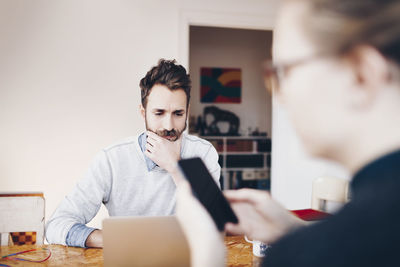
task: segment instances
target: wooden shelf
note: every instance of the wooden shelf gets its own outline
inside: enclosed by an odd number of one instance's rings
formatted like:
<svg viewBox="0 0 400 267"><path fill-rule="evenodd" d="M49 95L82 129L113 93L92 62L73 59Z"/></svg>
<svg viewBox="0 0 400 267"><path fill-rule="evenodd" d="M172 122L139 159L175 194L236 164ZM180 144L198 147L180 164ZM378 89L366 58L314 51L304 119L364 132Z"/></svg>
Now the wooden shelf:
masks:
<svg viewBox="0 0 400 267"><path fill-rule="evenodd" d="M269 137L265 136L201 136L201 138L208 140L215 146L220 158L221 172L223 179L223 189L234 189L239 188L242 186L263 189L269 189L270 183L269 179L270 175L270 159L271 141ZM245 177L257 177L257 174L263 171L264 178L253 179L249 179ZM254 171L254 175L248 172ZM239 163L243 160L243 164ZM265 142L259 142L265 140Z"/></svg>

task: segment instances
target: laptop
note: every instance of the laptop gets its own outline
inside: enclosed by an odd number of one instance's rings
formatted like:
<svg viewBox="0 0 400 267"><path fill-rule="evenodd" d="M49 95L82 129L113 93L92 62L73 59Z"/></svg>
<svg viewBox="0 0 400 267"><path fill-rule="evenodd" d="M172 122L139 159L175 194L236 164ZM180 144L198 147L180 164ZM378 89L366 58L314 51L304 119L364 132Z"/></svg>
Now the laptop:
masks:
<svg viewBox="0 0 400 267"><path fill-rule="evenodd" d="M162 217L112 217L103 220L103 246L104 266L141 266L145 267L162 266L185 267L190 266L190 253L187 241L175 216L164 216Z"/></svg>

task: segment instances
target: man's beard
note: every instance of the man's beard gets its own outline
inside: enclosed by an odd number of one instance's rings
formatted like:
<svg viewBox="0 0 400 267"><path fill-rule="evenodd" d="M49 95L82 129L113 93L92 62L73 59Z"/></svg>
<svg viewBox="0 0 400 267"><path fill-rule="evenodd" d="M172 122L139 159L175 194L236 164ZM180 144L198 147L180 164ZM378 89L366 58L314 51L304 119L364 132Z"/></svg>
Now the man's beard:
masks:
<svg viewBox="0 0 400 267"><path fill-rule="evenodd" d="M157 130L151 129L148 127L147 118L145 120L146 130L156 133L157 135L166 139L172 142L173 142L179 139L185 129L186 129L187 125L186 120L185 121L185 125L182 129L178 129L166 130L167 129L161 130Z"/></svg>

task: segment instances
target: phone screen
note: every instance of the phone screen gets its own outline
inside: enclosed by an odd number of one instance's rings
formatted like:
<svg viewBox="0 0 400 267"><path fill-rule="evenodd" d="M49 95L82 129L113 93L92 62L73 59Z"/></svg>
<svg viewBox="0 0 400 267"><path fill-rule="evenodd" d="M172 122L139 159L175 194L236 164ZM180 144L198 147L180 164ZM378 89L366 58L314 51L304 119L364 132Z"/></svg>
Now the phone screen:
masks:
<svg viewBox="0 0 400 267"><path fill-rule="evenodd" d="M193 193L206 209L209 213L217 226L218 230L223 231L224 227L227 222L238 223L238 220L231 207L214 180L203 162L200 158L191 158L189 159L185 159L178 161L178 165L185 178L188 180L192 188Z"/></svg>

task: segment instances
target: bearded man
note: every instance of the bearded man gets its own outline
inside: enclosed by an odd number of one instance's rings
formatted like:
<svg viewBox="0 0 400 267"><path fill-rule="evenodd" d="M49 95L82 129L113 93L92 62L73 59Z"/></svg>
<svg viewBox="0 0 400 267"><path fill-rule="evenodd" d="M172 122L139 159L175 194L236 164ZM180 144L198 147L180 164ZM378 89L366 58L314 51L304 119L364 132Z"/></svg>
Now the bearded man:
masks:
<svg viewBox="0 0 400 267"><path fill-rule="evenodd" d="M104 149L96 156L84 178L78 182L70 194L64 198L46 225L46 238L49 243L80 247L103 247L102 230L85 226L97 213L103 203L107 209L110 216L166 216L175 214L175 196L176 186L173 176L176 171L176 163L180 158L201 157L218 185L221 169L218 163L218 155L214 147L206 140L184 133L189 109L191 83L190 78L183 66L176 64L175 60L167 60L161 59L146 75L140 82L141 94L141 104L139 108L147 130L137 136L128 138Z"/></svg>

